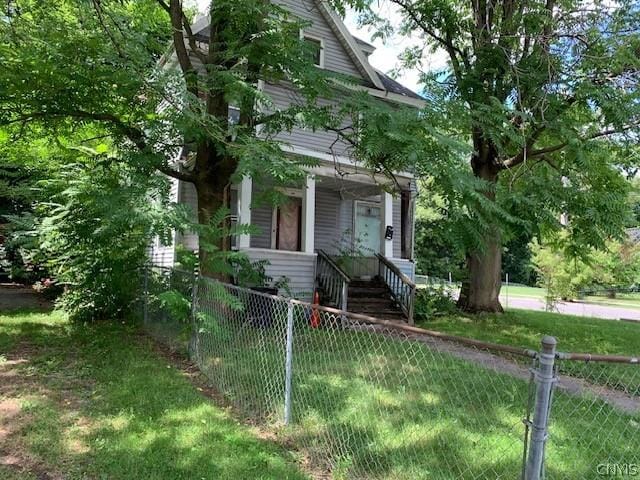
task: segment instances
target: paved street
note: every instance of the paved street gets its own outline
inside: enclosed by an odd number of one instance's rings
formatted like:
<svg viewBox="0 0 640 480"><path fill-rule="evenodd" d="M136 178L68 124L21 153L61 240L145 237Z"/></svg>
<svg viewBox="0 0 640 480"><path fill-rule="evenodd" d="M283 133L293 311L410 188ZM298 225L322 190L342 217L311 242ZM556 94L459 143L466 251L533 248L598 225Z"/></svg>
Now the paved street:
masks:
<svg viewBox="0 0 640 480"><path fill-rule="evenodd" d="M640 321L640 309L635 309L616 306L601 305L578 302L558 302L555 310L559 313L588 317L592 317L608 319L631 319ZM508 297L508 306L506 296L501 295L501 300L503 307L510 308L536 310L545 310L545 301L537 298L517 297Z"/></svg>

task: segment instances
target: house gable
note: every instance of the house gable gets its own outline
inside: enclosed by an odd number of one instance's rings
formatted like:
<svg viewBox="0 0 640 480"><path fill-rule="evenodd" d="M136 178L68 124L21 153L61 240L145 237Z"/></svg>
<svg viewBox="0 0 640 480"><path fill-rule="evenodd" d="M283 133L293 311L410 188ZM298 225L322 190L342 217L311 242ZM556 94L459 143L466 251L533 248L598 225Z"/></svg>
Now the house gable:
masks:
<svg viewBox="0 0 640 480"><path fill-rule="evenodd" d="M363 51L335 11L329 6L325 0L273 0L301 19L311 21L311 26L304 30L312 35L323 39L325 44L325 69L354 76L377 88L383 89L384 87L376 72L369 63Z"/></svg>

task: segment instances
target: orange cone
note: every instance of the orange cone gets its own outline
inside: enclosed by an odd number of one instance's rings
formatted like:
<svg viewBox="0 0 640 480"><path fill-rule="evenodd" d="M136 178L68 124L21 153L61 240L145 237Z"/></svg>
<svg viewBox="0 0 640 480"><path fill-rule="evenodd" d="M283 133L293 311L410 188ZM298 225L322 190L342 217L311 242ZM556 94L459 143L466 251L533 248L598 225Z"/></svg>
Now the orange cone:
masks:
<svg viewBox="0 0 640 480"><path fill-rule="evenodd" d="M320 319L319 312L317 309L313 308L311 314L310 322L310 326L313 328L318 328L320 325ZM319 293L316 291L314 294L313 300L313 304L315 305L319 305Z"/></svg>

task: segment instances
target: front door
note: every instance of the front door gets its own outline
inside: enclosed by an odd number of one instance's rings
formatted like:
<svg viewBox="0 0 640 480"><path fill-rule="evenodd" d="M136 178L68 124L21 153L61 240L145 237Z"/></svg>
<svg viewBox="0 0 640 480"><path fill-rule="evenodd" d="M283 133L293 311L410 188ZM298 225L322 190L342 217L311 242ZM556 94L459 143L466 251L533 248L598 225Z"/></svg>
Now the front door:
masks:
<svg viewBox="0 0 640 480"><path fill-rule="evenodd" d="M381 207L373 204L361 202L356 202L355 226L356 250L360 250L363 255L370 256L380 252L381 230Z"/></svg>
<svg viewBox="0 0 640 480"><path fill-rule="evenodd" d="M301 217L302 203L300 198L289 197L287 202L277 208L276 217L276 248L279 250L300 251L301 247Z"/></svg>

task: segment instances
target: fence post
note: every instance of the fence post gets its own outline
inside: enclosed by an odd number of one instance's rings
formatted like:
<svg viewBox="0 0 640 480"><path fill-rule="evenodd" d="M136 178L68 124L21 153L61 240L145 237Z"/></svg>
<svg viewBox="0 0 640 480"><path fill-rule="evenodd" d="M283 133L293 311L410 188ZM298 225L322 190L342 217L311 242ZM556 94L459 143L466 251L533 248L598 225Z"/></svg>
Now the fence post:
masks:
<svg viewBox="0 0 640 480"><path fill-rule="evenodd" d="M190 356L193 360L194 358L197 363L199 359L198 353L199 349L198 341L199 337L197 315L197 301L198 297L199 275L199 271L194 269L193 276L193 280L191 304L191 323L192 327L190 347L191 347Z"/></svg>
<svg viewBox="0 0 640 480"><path fill-rule="evenodd" d="M148 321L148 287L149 267L145 265L144 272L143 297L143 323L145 327L147 327Z"/></svg>
<svg viewBox="0 0 640 480"><path fill-rule="evenodd" d="M509 275L507 272L505 277L506 283L506 304L505 308L508 309L509 299Z"/></svg>
<svg viewBox="0 0 640 480"><path fill-rule="evenodd" d="M287 308L286 348L285 371L285 393L284 416L284 421L285 425L289 425L291 421L291 403L292 387L293 337L293 304L289 301Z"/></svg>
<svg viewBox="0 0 640 480"><path fill-rule="evenodd" d="M551 394L555 380L554 375L554 365L557 340L551 336L544 336L541 343L542 347L539 359L539 366L535 373L536 390L533 420L531 425L528 456L525 471L525 480L542 480L545 447L548 431L548 422L549 418Z"/></svg>

